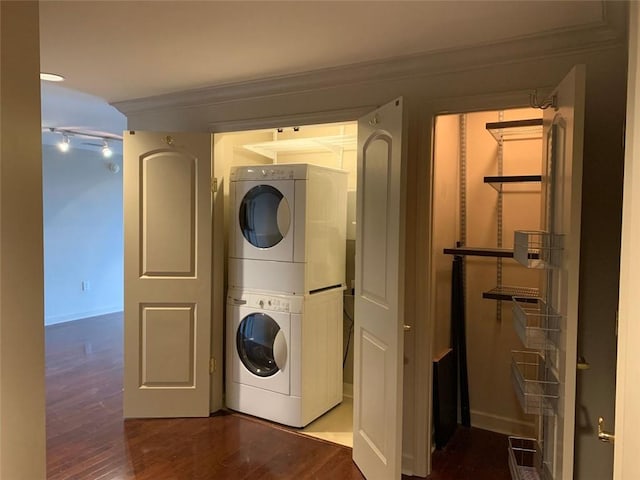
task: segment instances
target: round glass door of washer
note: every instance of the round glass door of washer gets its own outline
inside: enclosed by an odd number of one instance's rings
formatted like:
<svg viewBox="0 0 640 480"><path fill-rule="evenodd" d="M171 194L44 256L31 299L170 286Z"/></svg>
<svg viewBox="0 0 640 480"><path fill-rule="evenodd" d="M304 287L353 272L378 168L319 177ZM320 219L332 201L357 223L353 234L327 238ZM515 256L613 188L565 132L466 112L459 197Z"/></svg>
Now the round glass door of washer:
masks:
<svg viewBox="0 0 640 480"><path fill-rule="evenodd" d="M285 366L287 355L286 339L283 332L275 320L267 314L261 313L252 313L243 318L238 328L236 338L236 344L239 357L245 367L252 373L260 377L269 377L274 375Z"/></svg>
<svg viewBox="0 0 640 480"><path fill-rule="evenodd" d="M255 247L266 249L275 246L287 235L291 222L291 213L288 201L279 190L270 185L259 185L250 189L243 198L239 210L239 225L245 239Z"/></svg>

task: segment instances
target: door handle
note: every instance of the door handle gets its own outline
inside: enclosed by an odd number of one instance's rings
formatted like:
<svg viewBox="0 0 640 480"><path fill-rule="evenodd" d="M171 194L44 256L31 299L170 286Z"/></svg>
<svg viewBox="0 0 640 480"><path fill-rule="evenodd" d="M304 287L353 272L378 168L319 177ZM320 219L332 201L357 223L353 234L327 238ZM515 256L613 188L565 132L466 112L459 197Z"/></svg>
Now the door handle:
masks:
<svg viewBox="0 0 640 480"><path fill-rule="evenodd" d="M403 327L404 331L407 332L411 331L412 327L411 325L404 324Z"/></svg>
<svg viewBox="0 0 640 480"><path fill-rule="evenodd" d="M604 421L603 417L599 417L598 420L598 438L603 442L609 443L613 444L615 440L615 435L612 433L604 431Z"/></svg>
<svg viewBox="0 0 640 480"><path fill-rule="evenodd" d="M577 369L580 370L586 370L590 369L590 365L582 355L581 354L578 358L577 365Z"/></svg>

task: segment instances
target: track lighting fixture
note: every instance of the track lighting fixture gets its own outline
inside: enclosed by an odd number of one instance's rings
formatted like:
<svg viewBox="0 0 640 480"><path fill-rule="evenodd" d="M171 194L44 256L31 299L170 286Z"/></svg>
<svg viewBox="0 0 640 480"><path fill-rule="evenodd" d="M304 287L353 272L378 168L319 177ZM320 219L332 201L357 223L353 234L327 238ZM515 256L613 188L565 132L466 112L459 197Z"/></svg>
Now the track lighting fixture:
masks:
<svg viewBox="0 0 640 480"><path fill-rule="evenodd" d="M62 139L56 144L61 152L68 152L71 146L70 137L77 137L81 139L98 140L102 143L80 142L83 145L90 145L94 147L99 147L104 158L112 158L113 152L109 142L122 141L122 137L114 134L91 131L92 130L84 130L63 128L51 127L46 127L42 130L62 135Z"/></svg>
<svg viewBox="0 0 640 480"><path fill-rule="evenodd" d="M58 143L58 147L61 152L65 152L69 151L70 146L70 142L69 137L66 133L63 133L63 137L61 141Z"/></svg>
<svg viewBox="0 0 640 480"><path fill-rule="evenodd" d="M112 156L113 152L109 146L107 141L108 140L104 139L102 149L101 149L103 157L108 158L109 158Z"/></svg>

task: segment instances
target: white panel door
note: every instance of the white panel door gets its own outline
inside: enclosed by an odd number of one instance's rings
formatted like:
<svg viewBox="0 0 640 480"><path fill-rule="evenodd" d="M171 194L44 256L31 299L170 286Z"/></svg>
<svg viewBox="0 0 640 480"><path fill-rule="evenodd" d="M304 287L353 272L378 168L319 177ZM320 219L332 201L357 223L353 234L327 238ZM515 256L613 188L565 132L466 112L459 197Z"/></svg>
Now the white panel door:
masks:
<svg viewBox="0 0 640 480"><path fill-rule="evenodd" d="M209 416L210 380L209 372L211 317L211 243L212 227L211 196L211 136L207 134L126 132L124 136L124 316L124 414L125 418Z"/></svg>
<svg viewBox="0 0 640 480"><path fill-rule="evenodd" d="M552 460L550 467L555 480L573 478L577 355L581 209L583 141L585 88L585 75L584 66L576 66L563 80L554 91L558 107L544 110L543 121L544 157L543 174L543 222L546 230L562 237L563 248L559 267L548 271L545 283L547 301L563 318L557 358L549 358L554 363L560 386L560 395L556 416L545 417L545 460Z"/></svg>
<svg viewBox="0 0 640 480"><path fill-rule="evenodd" d="M358 122L358 158L357 177L355 321L354 378L353 459L367 479L392 479L401 477L402 439L403 348L404 226L404 197L403 104L401 97L364 117Z"/></svg>

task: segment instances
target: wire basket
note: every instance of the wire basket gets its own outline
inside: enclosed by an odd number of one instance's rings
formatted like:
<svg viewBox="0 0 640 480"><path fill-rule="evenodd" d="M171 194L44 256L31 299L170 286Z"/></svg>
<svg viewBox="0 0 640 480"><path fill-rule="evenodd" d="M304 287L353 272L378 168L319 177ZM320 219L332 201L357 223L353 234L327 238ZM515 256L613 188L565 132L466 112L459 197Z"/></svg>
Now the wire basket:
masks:
<svg viewBox="0 0 640 480"><path fill-rule="evenodd" d="M553 350L557 349L560 332L560 327L562 316L558 314L540 298L532 299L529 297L514 297L512 307L514 328L525 347L533 349L544 350Z"/></svg>
<svg viewBox="0 0 640 480"><path fill-rule="evenodd" d="M551 234L543 231L514 231L514 259L527 268L536 268L540 269L551 268L556 268L561 266L564 235Z"/></svg>
<svg viewBox="0 0 640 480"><path fill-rule="evenodd" d="M551 371L546 365L544 358L539 352L519 351L512 351L512 380L514 388L524 412L529 414L546 415L555 415L559 393L559 383Z"/></svg>

